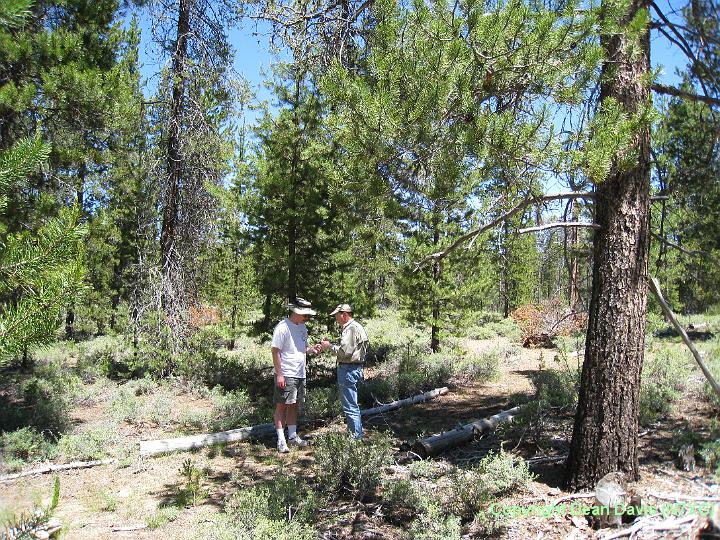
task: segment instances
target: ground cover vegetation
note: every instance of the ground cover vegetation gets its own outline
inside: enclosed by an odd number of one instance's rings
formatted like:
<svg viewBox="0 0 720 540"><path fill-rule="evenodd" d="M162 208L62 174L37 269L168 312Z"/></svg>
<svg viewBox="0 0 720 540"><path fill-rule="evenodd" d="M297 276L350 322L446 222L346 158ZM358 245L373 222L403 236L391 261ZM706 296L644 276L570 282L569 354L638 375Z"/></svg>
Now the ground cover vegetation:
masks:
<svg viewBox="0 0 720 540"><path fill-rule="evenodd" d="M62 482L14 479L2 514L11 538L48 525L53 513L62 516L68 536L104 536L118 520L176 537L311 538L326 535L425 538L485 537L525 526L489 510L547 488L590 489L607 473L617 471L638 482L651 462L667 465L680 454L701 468L709 485L720 468L718 398L647 291L646 278L654 275L716 376L720 376L718 90L718 6L714 0L694 1L673 14L641 1L563 2L346 2L342 3L193 1L165 2L11 0L0 6L0 471L9 475L50 463L112 459L112 482L100 472L63 473ZM311 340L338 333L328 312L340 302L351 302L371 338L366 374L359 398L364 409L448 385L450 392L435 404L370 418L368 441L353 445L344 436L331 356L309 360L309 391L302 418L314 445L282 461L265 442L242 443L145 461L138 456L138 440L212 432L265 423L273 416L270 331L297 295L310 299L320 314L309 324ZM266 23L278 58L267 78L274 105L260 104L233 68L232 32L254 20ZM525 405L516 422L441 459L410 463L407 450L414 440L520 404ZM659 83L651 68L651 30L688 56L678 88ZM151 86L140 75L140 49L150 42L162 68ZM64 492L81 501L82 512L63 502ZM129 470L145 483L121 485ZM138 17L153 21L144 36ZM89 491L77 486L89 474Z"/></svg>

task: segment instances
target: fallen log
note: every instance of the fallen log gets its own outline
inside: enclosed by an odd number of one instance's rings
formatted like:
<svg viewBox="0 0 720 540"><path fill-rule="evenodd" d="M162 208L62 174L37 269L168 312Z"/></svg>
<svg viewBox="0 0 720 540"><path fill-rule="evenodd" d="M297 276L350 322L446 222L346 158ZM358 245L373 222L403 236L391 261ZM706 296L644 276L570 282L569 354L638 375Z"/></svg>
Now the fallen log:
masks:
<svg viewBox="0 0 720 540"><path fill-rule="evenodd" d="M434 456L449 448L455 447L470 441L477 436L494 430L500 423L512 420L521 410L523 406L518 406L487 418L471 422L456 429L416 441L412 447L412 452L424 459Z"/></svg>
<svg viewBox="0 0 720 540"><path fill-rule="evenodd" d="M672 323L686 345L690 350L705 377L719 398L720 396L720 387L710 371L704 362L700 353L696 348L686 332L673 313L662 294L659 283L656 278L650 278L649 283L650 289L658 301L666 318Z"/></svg>
<svg viewBox="0 0 720 540"><path fill-rule="evenodd" d="M364 416L379 414L398 409L406 406L424 402L440 395L446 394L449 390L447 387L442 387L408 398L396 401L373 408L361 410L361 415Z"/></svg>
<svg viewBox="0 0 720 540"><path fill-rule="evenodd" d="M77 462L73 462L65 464L50 465L22 472L5 475L0 478L0 482L7 482L18 478L68 470L94 467L95 466L111 464L117 462L117 459L105 459L99 460Z"/></svg>
<svg viewBox="0 0 720 540"><path fill-rule="evenodd" d="M202 447L245 440L255 437L265 436L274 433L275 429L273 424L269 423L253 426L235 429L223 432L183 437L172 439L145 441L140 441L140 455L145 456L174 451L186 451Z"/></svg>
<svg viewBox="0 0 720 540"><path fill-rule="evenodd" d="M196 435L171 439L144 441L140 441L140 456L146 456L175 451L185 451L217 444L223 444L245 440L256 437L266 436L275 433L274 424L261 424L217 433ZM370 409L360 410L363 416L378 414L394 410L406 406L424 402L449 391L447 387L443 387L415 396Z"/></svg>

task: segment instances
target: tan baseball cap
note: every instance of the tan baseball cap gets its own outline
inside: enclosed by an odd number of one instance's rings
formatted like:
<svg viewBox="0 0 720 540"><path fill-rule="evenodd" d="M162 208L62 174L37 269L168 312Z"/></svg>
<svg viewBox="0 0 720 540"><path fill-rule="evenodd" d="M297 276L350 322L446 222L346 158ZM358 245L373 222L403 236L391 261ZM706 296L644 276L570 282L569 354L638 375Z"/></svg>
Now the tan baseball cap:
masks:
<svg viewBox="0 0 720 540"><path fill-rule="evenodd" d="M353 311L350 305L345 303L343 304L339 304L330 314L330 315L334 315L338 313L338 312L342 312L353 313Z"/></svg>

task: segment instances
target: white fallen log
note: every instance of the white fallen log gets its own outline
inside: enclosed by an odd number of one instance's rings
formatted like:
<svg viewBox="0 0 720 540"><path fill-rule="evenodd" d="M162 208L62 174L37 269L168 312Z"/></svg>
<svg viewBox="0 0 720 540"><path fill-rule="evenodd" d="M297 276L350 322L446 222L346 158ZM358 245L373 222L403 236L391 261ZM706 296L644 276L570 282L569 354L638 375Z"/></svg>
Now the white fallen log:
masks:
<svg viewBox="0 0 720 540"><path fill-rule="evenodd" d="M171 439L144 441L140 441L140 456L146 456L175 451L185 451L217 444L223 444L245 440L255 437L266 436L275 433L274 424L261 424L217 433L196 435ZM406 406L427 401L439 395L445 394L449 391L447 387L443 387L415 396L370 409L361 410L361 416L372 415L391 411Z"/></svg>
<svg viewBox="0 0 720 540"><path fill-rule="evenodd" d="M0 478L0 482L7 482L18 478L68 470L94 467L95 466L111 464L117 462L117 459L105 459L99 460L77 462L73 462L65 464L50 465L27 471L5 475Z"/></svg>
<svg viewBox="0 0 720 540"><path fill-rule="evenodd" d="M140 456L146 456L175 451L186 451L207 446L230 443L267 435L274 433L275 429L273 424L269 423L253 426L240 428L217 433L205 434L169 439L145 441L140 441Z"/></svg>
<svg viewBox="0 0 720 540"><path fill-rule="evenodd" d="M361 410L361 415L364 416L379 414L398 409L406 406L425 402L440 395L446 394L449 390L447 387L442 387L426 392L422 394L396 401L380 406L368 409Z"/></svg>
<svg viewBox="0 0 720 540"><path fill-rule="evenodd" d="M464 425L456 429L416 441L412 447L412 451L423 459L434 456L447 449L469 442L477 436L494 430L500 423L512 420L521 410L523 406L518 406L506 411L501 412L490 417L472 422Z"/></svg>

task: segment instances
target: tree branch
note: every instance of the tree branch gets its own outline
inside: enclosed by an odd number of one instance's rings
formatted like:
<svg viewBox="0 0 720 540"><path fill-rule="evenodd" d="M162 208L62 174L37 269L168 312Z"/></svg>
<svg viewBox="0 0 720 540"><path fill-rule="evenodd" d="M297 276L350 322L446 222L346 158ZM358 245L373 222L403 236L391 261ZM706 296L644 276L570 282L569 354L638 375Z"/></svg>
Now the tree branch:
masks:
<svg viewBox="0 0 720 540"><path fill-rule="evenodd" d="M441 260L465 242L474 237L504 221L509 219L528 206L532 204L538 204L555 200L585 198L594 198L596 194L589 192L571 192L537 196L530 194L513 208L502 214L487 224L472 230L457 238L452 244L442 251L428 255L418 262L415 267L414 272L416 272L426 263L432 260Z"/></svg>
<svg viewBox="0 0 720 540"><path fill-rule="evenodd" d="M554 222L538 226L520 229L516 231L518 234L522 234L532 232L537 232L554 228L591 228L597 230L601 228L600 225L594 223L576 222Z"/></svg>
<svg viewBox="0 0 720 540"><path fill-rule="evenodd" d="M698 250L690 250L679 245L653 232L651 235L654 238L668 245L677 249L683 253L691 256L696 255L702 255L707 257L711 257L711 254L707 252Z"/></svg>
<svg viewBox="0 0 720 540"><path fill-rule="evenodd" d="M681 98L704 103L711 106L716 106L720 107L720 99L705 95L701 95L688 92L669 86L655 83L650 87L655 92Z"/></svg>

